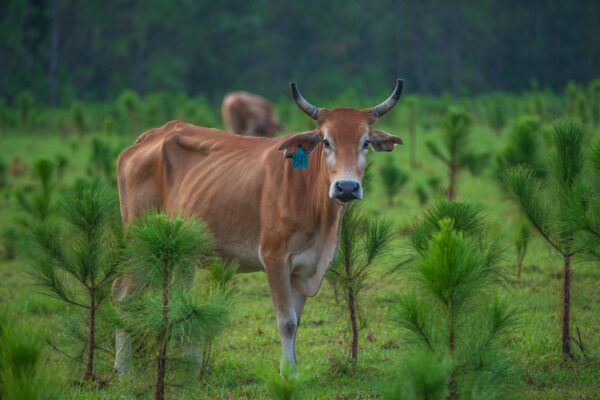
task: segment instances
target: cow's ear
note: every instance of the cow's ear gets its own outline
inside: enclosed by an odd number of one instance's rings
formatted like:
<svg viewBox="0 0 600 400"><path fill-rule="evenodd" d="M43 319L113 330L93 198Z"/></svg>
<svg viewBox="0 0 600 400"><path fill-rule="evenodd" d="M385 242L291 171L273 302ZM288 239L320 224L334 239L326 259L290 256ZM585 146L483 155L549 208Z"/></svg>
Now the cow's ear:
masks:
<svg viewBox="0 0 600 400"><path fill-rule="evenodd" d="M288 138L279 148L280 151L284 151L284 155L288 158L291 158L298 148L301 146L304 152L308 155L322 140L322 136L319 132L311 131L296 134Z"/></svg>
<svg viewBox="0 0 600 400"><path fill-rule="evenodd" d="M372 148L377 152L382 151L392 151L397 144L403 144L402 139L398 137L383 131L372 129L369 139L371 143Z"/></svg>

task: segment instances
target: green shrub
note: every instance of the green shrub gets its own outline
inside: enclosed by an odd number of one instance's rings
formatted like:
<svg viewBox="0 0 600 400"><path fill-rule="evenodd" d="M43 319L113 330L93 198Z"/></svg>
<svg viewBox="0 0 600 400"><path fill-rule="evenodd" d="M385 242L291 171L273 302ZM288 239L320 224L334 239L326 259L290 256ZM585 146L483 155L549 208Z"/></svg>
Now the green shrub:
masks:
<svg viewBox="0 0 600 400"><path fill-rule="evenodd" d="M15 316L0 315L0 397L4 400L53 400L57 398L58 392L56 385L52 382L51 369L46 368L42 356L43 345L39 336L30 330L26 331L14 324Z"/></svg>

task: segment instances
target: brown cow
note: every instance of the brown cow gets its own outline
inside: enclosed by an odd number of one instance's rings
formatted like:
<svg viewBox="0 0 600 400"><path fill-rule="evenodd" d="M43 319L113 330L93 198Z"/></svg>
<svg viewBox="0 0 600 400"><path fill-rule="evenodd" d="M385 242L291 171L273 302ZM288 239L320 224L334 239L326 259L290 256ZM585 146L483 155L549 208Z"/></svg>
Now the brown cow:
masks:
<svg viewBox="0 0 600 400"><path fill-rule="evenodd" d="M226 131L227 130L239 134L257 136L273 137L277 131L283 129L283 126L278 119L274 111L271 103L266 99L258 95L241 91L228 93L223 100L221 112Z"/></svg>
<svg viewBox="0 0 600 400"><path fill-rule="evenodd" d="M118 179L122 218L126 224L145 210L161 208L172 214L181 213L186 216L195 216L205 220L216 239L219 253L224 257L238 260L244 272L265 271L275 309L282 347L282 364L296 365L295 338L306 299L316 294L337 250L341 220L348 202L361 199L363 195L361 183L366 164L369 144L375 151L391 151L402 139L373 128L373 122L393 107L401 95L403 81L399 79L392 95L378 106L368 109L320 109L307 102L292 82L292 94L299 107L316 121L318 126L312 131L272 138L242 137L229 133L175 121L142 134L135 144L124 151L118 159ZM120 373L125 371L130 345L124 332L117 332L117 354L115 366ZM113 286L113 298L121 302L131 293L133 281L128 275L116 280ZM294 168L289 159L301 147L309 156L307 169Z"/></svg>

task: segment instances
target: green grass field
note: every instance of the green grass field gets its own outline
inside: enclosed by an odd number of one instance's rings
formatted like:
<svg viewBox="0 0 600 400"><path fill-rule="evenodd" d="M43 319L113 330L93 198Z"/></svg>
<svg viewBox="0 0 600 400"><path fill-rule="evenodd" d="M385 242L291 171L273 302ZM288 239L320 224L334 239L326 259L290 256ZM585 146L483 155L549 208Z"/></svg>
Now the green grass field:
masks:
<svg viewBox="0 0 600 400"><path fill-rule="evenodd" d="M424 144L426 140L436 140L438 129L418 129L418 170L409 169L408 146L398 147L392 154L370 153L374 165L372 183L366 192L362 207L368 212L379 213L392 220L397 234L390 260L380 261L372 270L369 288L363 294L363 305L367 324L361 332L358 369L350 374L346 358L349 336L345 309L336 303L331 286L326 281L317 296L307 302L298 337L298 360L304 382L302 399L354 399L379 398L382 385L396 376L396 367L406 354L406 344L402 333L388 321L394 297L407 289L407 283L401 274L390 277L383 277L387 267L405 253L403 229L420 214L421 210L414 188L432 176L438 176L446 184L445 167L430 155ZM561 258L535 235L525 260L524 274L518 282L514 277L504 293L520 311L519 326L504 342L520 381L523 399L600 399L600 267L589 263L575 261L572 288L572 329L580 331L585 350L585 355L575 346L576 359L565 361L560 352ZM232 322L217 339L213 348L214 363L204 382L195 382L192 374L170 375L169 398L178 399L200 398L247 399L267 398L266 386L260 377L276 370L279 364L280 347L273 309L264 273L237 275L236 282L238 294ZM28 276L29 266L22 247L15 261L0 261L0 300L6 312L15 323L42 336L70 354L77 353L78 346L62 333L62 328L75 311L53 299L41 295ZM77 383L82 375L83 365L73 361L50 346L46 347L47 373L55 375L66 399L111 399L148 398L152 396L153 368L120 383L112 371L112 330L100 333L105 338L99 356L98 373L107 380L103 387ZM459 200L479 205L486 217L488 233L493 240L504 244L507 250L506 267L511 273L515 272L512 233L517 225L518 209L505 195L495 180L492 168L488 168L475 178L466 172L461 174L458 186ZM72 136L65 139L50 132L43 135L8 134L0 138L1 156L6 162L17 154L29 162L40 156L65 155L69 157L65 181L69 182L78 176L85 176L90 150L90 138ZM378 174L378 168L385 157L392 157L410 176L408 183L397 197L394 207L388 206ZM503 146L504 137L498 137L486 126L477 122L471 129L476 148L494 153ZM0 225L14 225L17 211L6 189L0 199ZM383 120L378 126L402 137L408 142L406 128L387 125ZM28 178L18 178L10 184L14 187L26 185ZM133 142L135 135L131 136L120 141Z"/></svg>

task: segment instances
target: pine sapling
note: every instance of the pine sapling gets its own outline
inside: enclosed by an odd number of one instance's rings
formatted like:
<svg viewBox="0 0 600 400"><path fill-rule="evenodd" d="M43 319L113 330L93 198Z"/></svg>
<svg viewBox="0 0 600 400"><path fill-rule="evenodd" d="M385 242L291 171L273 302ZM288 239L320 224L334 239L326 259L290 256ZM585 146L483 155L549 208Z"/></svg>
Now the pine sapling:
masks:
<svg viewBox="0 0 600 400"><path fill-rule="evenodd" d="M517 279L520 279L523 267L523 262L525 257L527 253L529 243L531 235L531 231L529 223L527 220L522 219L515 233L514 238L514 242L516 253Z"/></svg>
<svg viewBox="0 0 600 400"><path fill-rule="evenodd" d="M447 166L448 172L448 182L447 197L450 201L455 198L456 194L457 181L459 173L466 167L473 174L478 174L486 163L488 156L487 154L480 154L471 149L470 134L470 127L471 119L467 113L459 109L451 108L445 117L442 141L444 149L443 151L439 148L437 144L431 141L427 142L427 146L430 152Z"/></svg>
<svg viewBox="0 0 600 400"><path fill-rule="evenodd" d="M360 301L362 290L366 288L366 281L369 275L371 264L389 252L393 235L391 223L379 217L366 217L362 215L356 205L349 205L342 222L339 246L339 252L328 273L337 290L343 293L346 303L352 336L350 343L350 356L353 369L356 365L358 356Z"/></svg>
<svg viewBox="0 0 600 400"><path fill-rule="evenodd" d="M131 224L128 232L126 258L127 270L135 275L145 277L146 287L119 308L120 320L125 330L149 345L155 354L156 366L155 399L160 400L165 398L166 377L171 346L178 344L185 347L214 336L223 325L229 312L229 303L225 294L221 291L214 290L208 295L204 295L196 288L189 289L189 283L193 282L199 261L209 253L213 241L206 226L192 219L184 219L178 216L173 218L164 213L152 213L140 217Z"/></svg>
<svg viewBox="0 0 600 400"><path fill-rule="evenodd" d="M397 167L392 157L388 157L380 170L381 178L383 182L385 191L388 198L388 205L391 206L394 204L394 198L404 186L408 180L408 175L398 167Z"/></svg>
<svg viewBox="0 0 600 400"><path fill-rule="evenodd" d="M37 222L45 222L52 212L54 205L54 194L56 187L56 166L52 160L45 158L40 158L34 163L33 170L33 174L36 181L36 186L31 194L23 191L18 191L15 193L17 201L21 209L27 213L29 218L22 222L27 226Z"/></svg>
<svg viewBox="0 0 600 400"><path fill-rule="evenodd" d="M549 166L546 178L542 181L537 178L534 170L525 166L512 167L507 171L506 182L514 197L533 227L553 249L561 255L563 260L563 294L562 317L562 352L567 357L572 357L570 327L571 269L573 257L582 250L582 243L577 240L578 229L573 226L573 218L570 210L587 208L588 200L581 189L584 175L584 153L587 137L584 125L577 120L565 119L554 124L552 141L553 151L549 160Z"/></svg>
<svg viewBox="0 0 600 400"><path fill-rule="evenodd" d="M409 145L409 154L410 166L413 170L419 167L417 159L417 144L416 140L417 112L417 100L414 98L410 98L406 100L406 104L408 111L408 119Z"/></svg>
<svg viewBox="0 0 600 400"><path fill-rule="evenodd" d="M511 126L507 140L506 146L500 151L496 157L496 164L497 176L501 179L506 168L519 165L526 165L533 169L537 174L542 175L544 171L544 166L540 152L541 144L539 139L540 135L540 123L537 118L529 116L521 116Z"/></svg>
<svg viewBox="0 0 600 400"><path fill-rule="evenodd" d="M492 128L498 136L501 135L502 131L506 124L507 118L506 116L507 112L505 103L503 99L498 94L492 98L492 102L489 108L488 113L488 117L489 123Z"/></svg>
<svg viewBox="0 0 600 400"><path fill-rule="evenodd" d="M563 222L562 229L576 231L579 233L578 237L582 242L580 247L583 251L582 255L594 262L600 261L600 204L597 200L600 195L600 141L598 141L592 146L588 156L586 167L586 178L582 183L580 190L585 201L577 203L575 202L571 203L571 207L566 210L567 216Z"/></svg>
<svg viewBox="0 0 600 400"><path fill-rule="evenodd" d="M218 257L214 257L209 261L207 269L208 275L207 289L206 294L209 295L215 292L221 292L227 300L232 300L235 295L235 289L234 278L239 268L239 263L224 260ZM205 339L201 359L201 363L199 373L199 378L203 377L209 369L212 358L212 348L215 337L211 335Z"/></svg>
<svg viewBox="0 0 600 400"><path fill-rule="evenodd" d="M8 169L7 164L3 161L5 160L0 159L0 189L1 189L7 186L8 182Z"/></svg>
<svg viewBox="0 0 600 400"><path fill-rule="evenodd" d="M513 313L492 294L506 280L500 265L502 254L497 244L485 239L482 219L477 208L465 204L443 201L438 201L409 229L409 238L411 262L402 269L410 280L411 290L399 297L393 319L410 338L415 350L413 358L409 357L407 367L414 372L404 374L400 386L393 395L409 399L435 398L444 399L461 399L465 393L497 393L508 388L511 377L500 362L502 355L498 348L499 339L513 321ZM414 365L416 359L422 366ZM435 375L428 375L427 370Z"/></svg>
<svg viewBox="0 0 600 400"><path fill-rule="evenodd" d="M84 380L92 380L96 378L94 371L97 332L96 323L99 308L105 304L110 292L110 287L118 269L118 239L116 223L117 210L115 201L103 188L93 185L79 184L75 189L64 201L60 213L69 228L64 230L55 225L43 224L36 227L33 232L33 238L38 250L38 256L34 263L33 276L38 284L50 295L70 305L87 311L87 355Z"/></svg>
<svg viewBox="0 0 600 400"><path fill-rule="evenodd" d="M298 372L286 367L280 372L271 372L263 375L262 377L266 384L269 395L272 400L296 400L300 398L300 393L303 383L299 376Z"/></svg>

